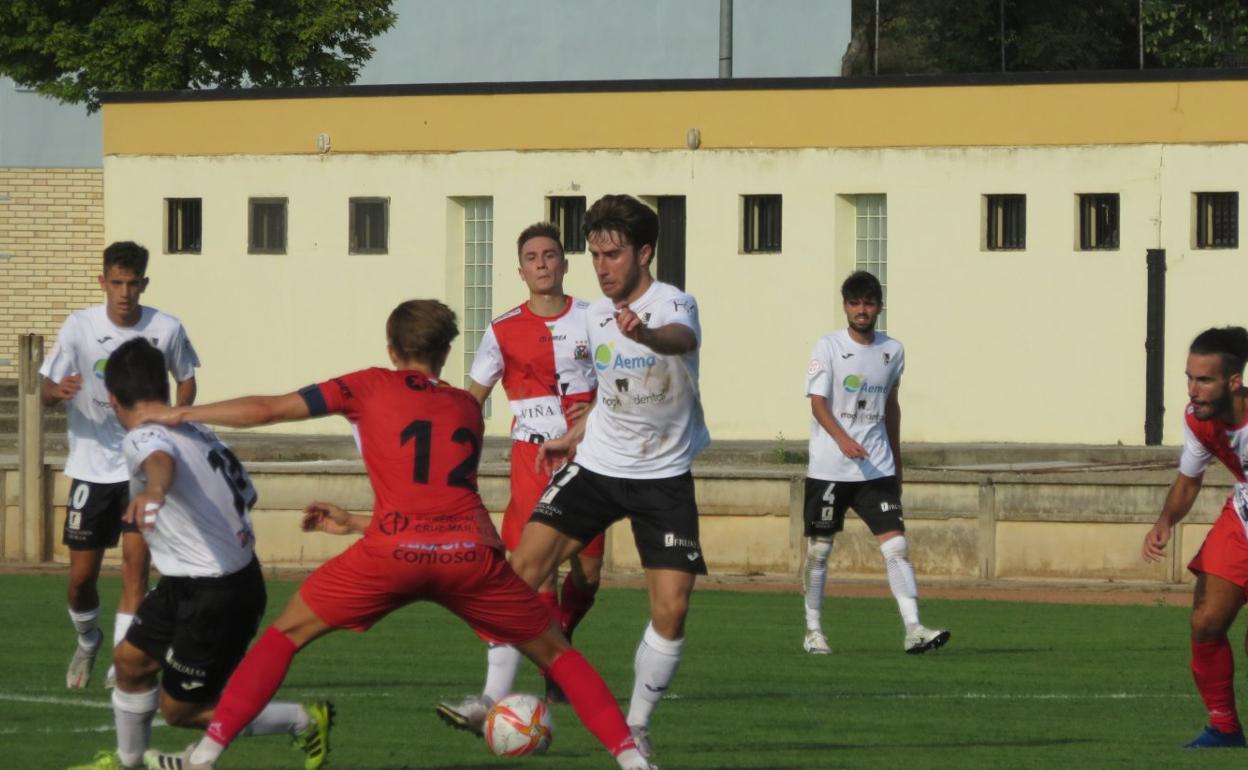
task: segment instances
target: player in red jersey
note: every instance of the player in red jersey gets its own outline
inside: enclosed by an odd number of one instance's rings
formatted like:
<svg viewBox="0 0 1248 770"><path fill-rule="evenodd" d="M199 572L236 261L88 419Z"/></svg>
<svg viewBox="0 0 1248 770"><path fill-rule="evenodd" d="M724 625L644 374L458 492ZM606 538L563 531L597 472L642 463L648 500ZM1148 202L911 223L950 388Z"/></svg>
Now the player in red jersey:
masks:
<svg viewBox="0 0 1248 770"><path fill-rule="evenodd" d="M1189 567L1196 577L1191 624L1192 671L1197 688L1208 709L1210 724L1184 748L1245 748L1245 736L1236 711L1233 680L1233 654L1227 633L1248 596L1248 395L1242 379L1248 356L1248 331L1240 327L1212 328L1198 335L1190 346L1186 372L1190 402L1185 415L1185 442L1176 479L1166 498L1161 514L1145 538L1141 554L1148 562L1162 559L1174 526L1187 515L1201 488L1204 471L1217 458L1236 478L1233 492Z"/></svg>
<svg viewBox="0 0 1248 770"><path fill-rule="evenodd" d="M364 631L396 609L419 600L435 601L458 615L483 636L516 645L563 688L582 723L610 750L624 770L652 770L637 750L616 700L593 667L567 643L532 589L514 573L501 552L501 543L476 490L483 426L480 406L469 393L437 380L458 331L453 311L434 299L400 303L387 320L388 351L394 369L368 368L284 395L247 397L197 407L154 409L141 417L171 426L187 419L238 428L340 413L355 425L375 499L373 515L349 514L329 504L313 503L306 510L303 527L335 534L364 533L361 539L312 573L273 624L263 634L229 680L204 739L180 754L147 753L146 764L159 770L210 769L229 744L277 692L298 650L337 628Z"/></svg>
<svg viewBox="0 0 1248 770"><path fill-rule="evenodd" d="M509 552L518 546L521 532L550 480L551 475L534 467L539 446L567 433L569 421L584 410L593 399L597 380L586 333L586 312L590 303L564 294L563 282L568 266L557 226L544 222L526 227L517 239L518 273L530 292L528 301L498 316L487 329L479 345L470 372L469 392L483 404L501 380L513 413L510 461L510 498L503 517L502 539ZM548 576L536 587L540 598L559 619L562 632L569 638L592 605L599 585L605 538L600 534L572 559L560 595L556 594L558 571ZM443 702L437 708L438 715L451 726L479 733L489 706L511 692L519 662L519 652L513 647L490 641L484 690L455 703ZM561 703L562 693L547 679L547 700Z"/></svg>

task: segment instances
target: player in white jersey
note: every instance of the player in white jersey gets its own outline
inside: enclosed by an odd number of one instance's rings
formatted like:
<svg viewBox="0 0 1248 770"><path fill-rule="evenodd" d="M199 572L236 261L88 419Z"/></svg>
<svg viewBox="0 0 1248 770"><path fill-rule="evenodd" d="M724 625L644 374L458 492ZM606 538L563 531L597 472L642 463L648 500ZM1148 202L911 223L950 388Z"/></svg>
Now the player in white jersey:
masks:
<svg viewBox="0 0 1248 770"><path fill-rule="evenodd" d="M534 467L540 445L567 432L569 422L581 414L593 398L596 385L596 371L590 355L586 323L587 302L565 295L563 285L568 265L557 226L543 221L525 228L517 238L518 274L529 290L529 300L492 320L477 349L469 375L469 392L483 405L495 386L501 382L513 413L510 461L510 498L503 518L502 539L509 552L518 546L522 530L550 479L550 474ZM558 622L562 632L568 639L592 606L599 586L605 539L600 535L568 563L570 568L558 595L558 573L551 573L537 588L538 596ZM491 705L511 692L521 653L513 646L489 641L486 681L482 692L459 701L439 703L437 713L448 725L478 732ZM547 701L554 703L567 702L562 692L549 676L546 680Z"/></svg>
<svg viewBox="0 0 1248 770"><path fill-rule="evenodd" d="M590 305L587 328L598 379L597 397L587 419L576 422L565 435L542 444L538 459L548 466L566 461L542 496L512 558L514 569L533 586L617 520L629 518L650 593L651 616L635 658L635 680L627 720L642 753L650 756L649 724L655 707L672 682L681 657L689 600L697 575L707 573L699 540L698 515L690 466L694 458L709 442L698 390L698 355L701 333L695 299L676 287L656 281L649 272L659 228L656 214L635 198L608 194L587 211L584 227L600 287L606 296Z"/></svg>
<svg viewBox="0 0 1248 770"><path fill-rule="evenodd" d="M97 280L106 297L105 304L72 312L61 327L55 346L41 367L43 404L50 407L68 401L69 454L64 473L72 479L62 540L71 554L67 596L70 617L79 637L65 677L68 688L86 687L103 637L99 624L98 577L105 549L122 542L122 592L114 625L113 644L119 644L147 588L148 554L137 528L121 523L128 499L128 476L120 448L124 432L109 403L103 379L108 355L126 340L141 336L161 350L176 384L177 404L192 404L196 392L195 369L200 363L179 319L138 303L146 286L147 249L132 242L116 242L104 249L102 273Z"/></svg>
<svg viewBox="0 0 1248 770"><path fill-rule="evenodd" d="M807 632L802 647L810 654L830 654L830 647L822 628L822 608L828 561L836 533L842 531L846 509L852 507L876 537L885 562L888 581L906 629L903 649L912 655L939 648L950 639L949 631L929 629L920 624L914 568L908 557L901 500L900 423L899 383L904 369L904 350L900 342L874 329L883 305L881 284L874 275L861 270L850 275L840 287L848 328L818 340L808 366L806 388L812 414L804 508L805 535L810 538L803 575Z"/></svg>
<svg viewBox="0 0 1248 770"><path fill-rule="evenodd" d="M105 375L109 401L124 430L123 454L132 494L124 517L140 528L161 578L154 590L143 599L124 640L114 650L117 682L111 694L117 735L117 751L100 751L93 762L70 770L114 770L140 766L150 737L152 719L158 707L167 724L202 729L211 721L217 699L258 628L266 603L265 586L255 552L250 512L257 495L245 469L226 445L207 429L192 422L171 428L139 423L136 410L145 405L168 405L169 388L163 355L142 336L123 343L108 357ZM306 707L293 703L272 703L249 725L249 735L282 734L293 736L308 755L307 770L319 767L325 759L332 707L323 701Z"/></svg>

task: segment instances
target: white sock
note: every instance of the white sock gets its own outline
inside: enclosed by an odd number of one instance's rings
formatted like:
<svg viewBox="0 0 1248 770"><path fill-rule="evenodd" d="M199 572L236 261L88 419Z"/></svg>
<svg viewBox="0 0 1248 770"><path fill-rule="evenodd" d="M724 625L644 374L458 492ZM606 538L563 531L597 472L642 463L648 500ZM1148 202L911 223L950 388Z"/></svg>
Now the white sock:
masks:
<svg viewBox="0 0 1248 770"><path fill-rule="evenodd" d="M673 679L679 665L684 639L668 640L658 634L652 624L648 624L635 656L635 681L627 719L628 726L647 726L654 710Z"/></svg>
<svg viewBox="0 0 1248 770"><path fill-rule="evenodd" d="M224 751L226 747L205 735L193 750L189 759L192 764L206 764L211 765L217 761Z"/></svg>
<svg viewBox="0 0 1248 770"><path fill-rule="evenodd" d="M487 676L482 694L494 703L511 693L521 660L521 654L514 646L490 643L487 654Z"/></svg>
<svg viewBox="0 0 1248 770"><path fill-rule="evenodd" d="M124 692L119 688L113 688L112 701L117 737L117 752L122 764L128 767L137 766L142 760L142 755L149 745L150 741L152 719L159 702L159 691L157 687L147 692L131 693Z"/></svg>
<svg viewBox="0 0 1248 770"><path fill-rule="evenodd" d="M833 540L829 538L811 538L808 547L804 572L805 604L806 626L808 630L821 630L821 615L827 572L827 562L833 548Z"/></svg>
<svg viewBox="0 0 1248 770"><path fill-rule="evenodd" d="M96 608L85 611L68 610L71 621L78 635L78 644L82 649L87 650L98 646L102 638L102 633L99 628L98 621L100 610Z"/></svg>
<svg viewBox="0 0 1248 770"><path fill-rule="evenodd" d="M623 750L615 757L619 766L623 770L629 770L634 768L647 766L644 758L636 748Z"/></svg>
<svg viewBox="0 0 1248 770"><path fill-rule="evenodd" d="M908 549L906 537L902 535L886 541L879 547L884 558L890 588L896 600L902 620L908 630L919 623L919 615L917 601L917 586L913 565L908 559Z"/></svg>
<svg viewBox="0 0 1248 770"><path fill-rule="evenodd" d="M116 649L124 639L129 627L132 623L134 615L130 613L117 612L115 616L113 634L113 648Z"/></svg>
<svg viewBox="0 0 1248 770"><path fill-rule="evenodd" d="M290 702L272 701L240 732L240 736L257 736L283 734L297 735L307 728L310 723L310 718L302 704Z"/></svg>

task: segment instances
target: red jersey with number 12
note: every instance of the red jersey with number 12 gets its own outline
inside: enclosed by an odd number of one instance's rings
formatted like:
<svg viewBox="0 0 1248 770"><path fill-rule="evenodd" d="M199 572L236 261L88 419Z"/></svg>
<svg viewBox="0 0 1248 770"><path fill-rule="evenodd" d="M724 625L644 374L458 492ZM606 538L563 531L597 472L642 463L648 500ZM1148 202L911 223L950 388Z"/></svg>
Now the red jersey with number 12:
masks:
<svg viewBox="0 0 1248 770"><path fill-rule="evenodd" d="M312 415L342 414L355 426L375 500L372 520L364 537L433 544L474 543L501 548L501 542L477 491L477 468L482 446L483 420L479 403L467 392L419 372L371 368L340 376L300 391Z"/></svg>

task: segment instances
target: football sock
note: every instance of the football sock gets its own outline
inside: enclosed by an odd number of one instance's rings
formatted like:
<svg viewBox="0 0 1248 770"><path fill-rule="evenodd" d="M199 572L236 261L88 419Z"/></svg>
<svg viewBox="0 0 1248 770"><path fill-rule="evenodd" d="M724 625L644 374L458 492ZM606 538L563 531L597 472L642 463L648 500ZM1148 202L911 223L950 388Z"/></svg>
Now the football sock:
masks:
<svg viewBox="0 0 1248 770"><path fill-rule="evenodd" d="M490 643L487 654L487 672L485 684L482 694L494 703L511 693L521 659L521 653L513 645L497 644Z"/></svg>
<svg viewBox="0 0 1248 770"><path fill-rule="evenodd" d="M1236 710L1233 679L1234 667L1232 647L1227 638L1212 642L1192 642L1192 654L1191 667L1196 686L1208 710L1210 725L1221 732L1233 733L1242 729Z"/></svg>
<svg viewBox="0 0 1248 770"><path fill-rule="evenodd" d="M242 737L282 734L297 735L307 728L311 720L301 703L274 701L266 705L260 713L238 734Z"/></svg>
<svg viewBox="0 0 1248 770"><path fill-rule="evenodd" d="M641 726L648 725L651 715L674 677L679 665L684 639L670 640L663 638L650 623L644 633L635 657L635 680L627 720L628 725Z"/></svg>
<svg viewBox="0 0 1248 770"><path fill-rule="evenodd" d="M806 626L808 630L821 630L821 609L823 603L827 572L827 562L834 546L831 538L811 538L808 547L803 577L804 578Z"/></svg>
<svg viewBox="0 0 1248 770"><path fill-rule="evenodd" d="M297 649L293 640L270 626L240 663L229 680L215 710L214 717L206 732L204 739L195 750L193 763L213 762L242 730L257 717L277 692L288 671ZM205 755L215 750L216 754L209 757Z"/></svg>
<svg viewBox="0 0 1248 770"><path fill-rule="evenodd" d="M908 630L919 623L919 615L917 601L917 588L914 569L908 558L908 550L906 537L902 535L889 539L879 546L883 555L890 588L896 600L902 620Z"/></svg>
<svg viewBox="0 0 1248 770"><path fill-rule="evenodd" d="M562 584L559 621L562 632L567 636L572 633L594 604L598 587L597 583L586 587L581 587L569 572Z"/></svg>
<svg viewBox="0 0 1248 770"><path fill-rule="evenodd" d="M577 650L570 648L555 659L546 673L561 687L574 711L585 726L615 757L628 750L636 750L628 727L621 711L608 687L596 670Z"/></svg>
<svg viewBox="0 0 1248 770"><path fill-rule="evenodd" d="M97 646L101 642L102 634L98 626L99 606L90 610L80 611L69 609L69 615L72 623L78 635L78 644L82 649L87 650Z"/></svg>
<svg viewBox="0 0 1248 770"><path fill-rule="evenodd" d="M538 596L539 600L543 606L548 612L552 623L558 622L560 615L558 600L558 595L553 591L539 591Z"/></svg>
<svg viewBox="0 0 1248 770"><path fill-rule="evenodd" d="M128 767L139 765L150 741L152 719L159 702L159 688L154 688L147 692L131 693L124 692L119 688L113 688L112 701L117 738L117 752L122 764Z"/></svg>
<svg viewBox="0 0 1248 770"><path fill-rule="evenodd" d="M134 616L133 614L118 612L115 616L113 634L113 648L116 649L124 639L129 627L131 626Z"/></svg>

